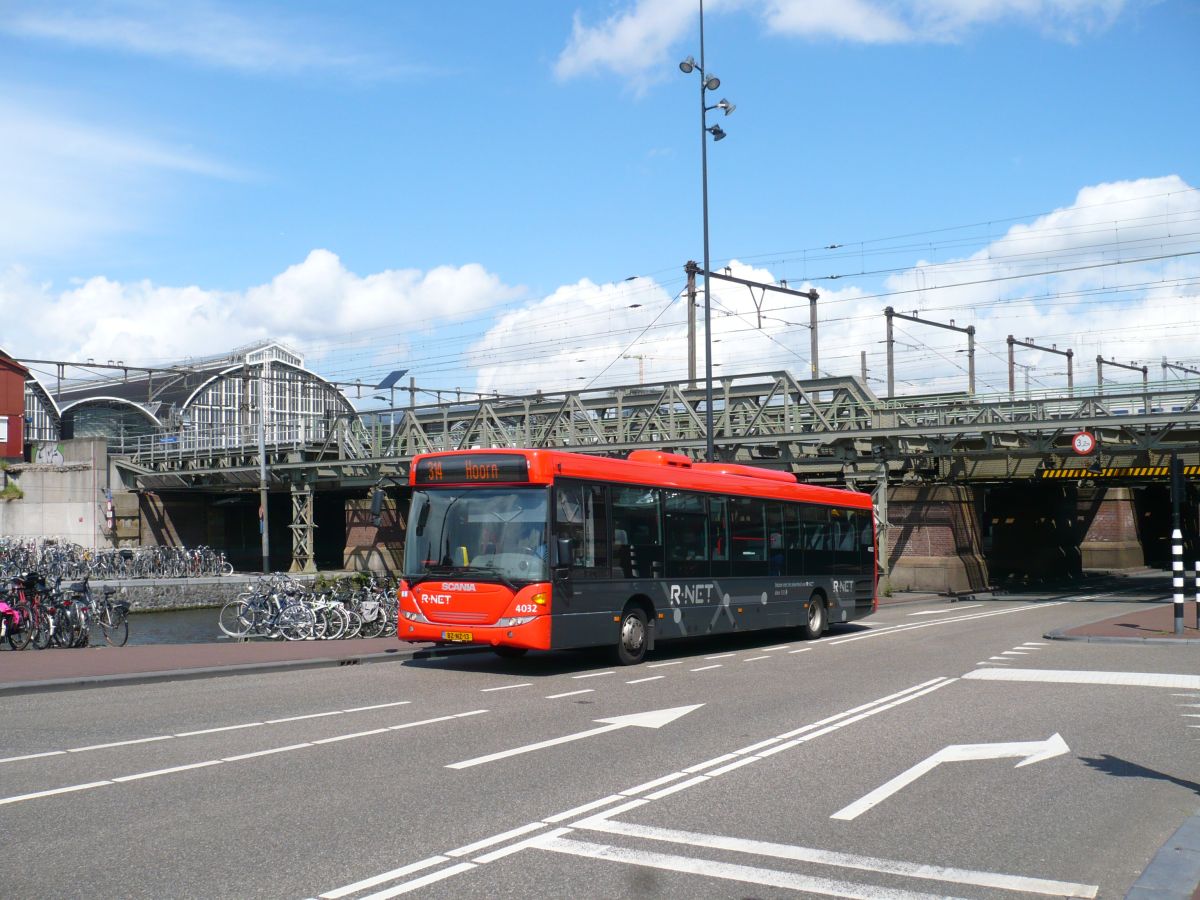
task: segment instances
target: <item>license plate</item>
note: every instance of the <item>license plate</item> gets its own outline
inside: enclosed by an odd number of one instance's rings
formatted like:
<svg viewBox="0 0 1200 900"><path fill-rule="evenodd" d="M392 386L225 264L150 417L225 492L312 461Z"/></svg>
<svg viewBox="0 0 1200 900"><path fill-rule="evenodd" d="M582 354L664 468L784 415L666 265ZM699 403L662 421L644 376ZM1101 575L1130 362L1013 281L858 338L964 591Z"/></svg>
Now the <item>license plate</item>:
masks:
<svg viewBox="0 0 1200 900"><path fill-rule="evenodd" d="M442 633L442 639L446 641L459 642L469 642L473 640L473 633L469 632L453 631L446 631Z"/></svg>

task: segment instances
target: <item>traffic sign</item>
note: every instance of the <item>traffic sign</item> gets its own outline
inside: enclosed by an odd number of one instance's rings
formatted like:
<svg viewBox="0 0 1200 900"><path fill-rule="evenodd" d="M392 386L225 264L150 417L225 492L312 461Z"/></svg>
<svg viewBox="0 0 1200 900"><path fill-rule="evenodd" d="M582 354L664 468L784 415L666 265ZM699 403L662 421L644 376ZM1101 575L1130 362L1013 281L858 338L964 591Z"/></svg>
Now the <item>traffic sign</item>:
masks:
<svg viewBox="0 0 1200 900"><path fill-rule="evenodd" d="M1093 434L1087 431L1080 431L1073 436L1072 441L1072 448L1077 455L1090 455L1096 447L1096 440Z"/></svg>

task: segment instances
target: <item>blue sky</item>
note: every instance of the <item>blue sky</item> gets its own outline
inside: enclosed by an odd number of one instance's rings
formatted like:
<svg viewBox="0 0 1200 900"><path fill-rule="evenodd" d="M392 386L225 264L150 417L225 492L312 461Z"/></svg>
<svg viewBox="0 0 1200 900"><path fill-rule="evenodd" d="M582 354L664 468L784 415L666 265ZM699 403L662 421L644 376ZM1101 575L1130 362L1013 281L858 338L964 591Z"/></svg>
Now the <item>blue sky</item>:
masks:
<svg viewBox="0 0 1200 900"><path fill-rule="evenodd" d="M701 257L699 80L677 70L680 58L699 54L696 0L306 3L0 0L0 305L4 349L18 357L151 363L215 353L270 336L286 341L328 378L371 381L394 368L411 368L420 386L519 392L683 377L685 365L683 263ZM709 116L729 137L708 147L712 267L821 291L822 372L854 375L866 349L873 387L883 393L883 306L977 326L983 390L1005 388L1006 334L1074 348L1083 374L1100 354L1157 365L1162 355L1200 368L1200 99L1200 6L1190 0L708 0L705 12L707 66L737 111ZM809 368L807 304L771 295L762 324L747 289L713 286L718 374ZM898 391L960 390L963 364L953 332L902 326L897 349ZM1034 387L1061 385L1059 357L1027 353Z"/></svg>

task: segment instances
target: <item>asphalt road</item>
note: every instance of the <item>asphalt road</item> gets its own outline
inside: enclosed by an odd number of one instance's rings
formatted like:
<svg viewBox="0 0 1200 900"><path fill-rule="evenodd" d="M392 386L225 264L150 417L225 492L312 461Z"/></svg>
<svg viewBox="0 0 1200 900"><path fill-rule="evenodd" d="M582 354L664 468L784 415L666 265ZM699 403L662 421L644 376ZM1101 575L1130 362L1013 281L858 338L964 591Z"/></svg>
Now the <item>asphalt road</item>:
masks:
<svg viewBox="0 0 1200 900"><path fill-rule="evenodd" d="M811 643L778 632L663 646L640 668L616 668L597 653L549 654L512 662L485 655L0 697L0 883L5 897L387 897L409 892L432 897L910 897L1123 896L1166 839L1200 807L1200 655L1195 648L1049 642L1044 633L1077 624L1085 609L1062 600L897 606Z"/></svg>

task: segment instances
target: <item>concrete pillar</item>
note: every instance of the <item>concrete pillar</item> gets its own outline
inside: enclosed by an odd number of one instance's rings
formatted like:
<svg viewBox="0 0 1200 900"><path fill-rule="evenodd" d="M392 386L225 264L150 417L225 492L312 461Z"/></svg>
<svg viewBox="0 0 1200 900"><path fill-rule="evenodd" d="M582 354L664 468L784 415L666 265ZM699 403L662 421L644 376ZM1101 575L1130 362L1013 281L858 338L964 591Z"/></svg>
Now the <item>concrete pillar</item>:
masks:
<svg viewBox="0 0 1200 900"><path fill-rule="evenodd" d="M919 590L950 593L984 590L989 586L987 565L982 554L976 490L968 487L945 485L898 485L889 491L890 546L887 551L891 585L895 590Z"/></svg>
<svg viewBox="0 0 1200 900"><path fill-rule="evenodd" d="M1108 487L1079 493L1079 509L1080 529L1086 531L1080 546L1083 568L1107 570L1141 568L1146 562L1139 534L1133 491L1126 487Z"/></svg>

